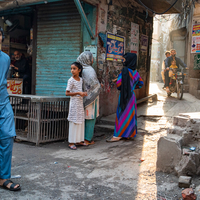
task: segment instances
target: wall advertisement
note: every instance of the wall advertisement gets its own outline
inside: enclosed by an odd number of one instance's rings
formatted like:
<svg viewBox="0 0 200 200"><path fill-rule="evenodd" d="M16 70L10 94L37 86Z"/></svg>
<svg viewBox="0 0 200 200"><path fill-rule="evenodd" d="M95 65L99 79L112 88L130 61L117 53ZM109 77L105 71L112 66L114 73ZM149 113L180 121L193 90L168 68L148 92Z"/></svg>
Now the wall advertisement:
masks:
<svg viewBox="0 0 200 200"><path fill-rule="evenodd" d="M148 36L143 34L142 33L140 41L141 47L141 51L146 53L148 49Z"/></svg>
<svg viewBox="0 0 200 200"><path fill-rule="evenodd" d="M123 36L116 35L109 33L107 33L107 39L106 56L106 60L115 61L122 61L124 53L125 40Z"/></svg>
<svg viewBox="0 0 200 200"><path fill-rule="evenodd" d="M130 51L132 53L134 53L138 55L139 45L139 25L134 23L131 23L131 36Z"/></svg>
<svg viewBox="0 0 200 200"><path fill-rule="evenodd" d="M193 24L192 35L192 40L191 49L191 53L200 53L200 24L195 24L194 26Z"/></svg>
<svg viewBox="0 0 200 200"><path fill-rule="evenodd" d="M15 79L7 79L7 90L9 94L22 94L23 86L23 79L13 80Z"/></svg>

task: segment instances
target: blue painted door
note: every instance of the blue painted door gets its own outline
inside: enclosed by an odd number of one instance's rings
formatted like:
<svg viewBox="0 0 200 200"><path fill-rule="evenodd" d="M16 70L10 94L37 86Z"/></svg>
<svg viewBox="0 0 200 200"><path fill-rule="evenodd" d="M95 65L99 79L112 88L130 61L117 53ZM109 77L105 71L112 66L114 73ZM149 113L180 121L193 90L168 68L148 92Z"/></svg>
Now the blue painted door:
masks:
<svg viewBox="0 0 200 200"><path fill-rule="evenodd" d="M67 0L54 3L38 6L37 31L37 45L36 68L36 95L55 96L61 96L65 95L65 91L68 79L71 77L71 63L74 62L80 53L82 47L81 42L81 18L75 5L73 0Z"/></svg>

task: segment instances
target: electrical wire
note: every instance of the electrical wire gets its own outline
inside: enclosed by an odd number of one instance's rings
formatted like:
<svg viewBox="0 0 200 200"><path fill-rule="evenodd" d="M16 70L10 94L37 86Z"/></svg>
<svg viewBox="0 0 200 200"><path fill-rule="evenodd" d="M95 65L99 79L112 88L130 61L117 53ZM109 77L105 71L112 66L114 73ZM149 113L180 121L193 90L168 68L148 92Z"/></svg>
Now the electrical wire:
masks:
<svg viewBox="0 0 200 200"><path fill-rule="evenodd" d="M146 7L145 8L158 15L160 15L164 14L174 6L178 1L179 0L175 0L175 2L165 11L161 13L158 13L148 7L140 0L138 0L142 6Z"/></svg>

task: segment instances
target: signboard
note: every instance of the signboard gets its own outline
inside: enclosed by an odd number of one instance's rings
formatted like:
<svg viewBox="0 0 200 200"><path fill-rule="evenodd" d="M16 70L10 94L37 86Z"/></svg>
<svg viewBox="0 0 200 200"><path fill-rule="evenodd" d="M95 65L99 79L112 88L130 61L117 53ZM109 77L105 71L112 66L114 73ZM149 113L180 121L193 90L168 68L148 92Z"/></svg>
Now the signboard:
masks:
<svg viewBox="0 0 200 200"><path fill-rule="evenodd" d="M7 79L7 90L9 94L22 94L23 88L23 79Z"/></svg>
<svg viewBox="0 0 200 200"><path fill-rule="evenodd" d="M194 70L200 70L200 54L198 54L194 56Z"/></svg>
<svg viewBox="0 0 200 200"><path fill-rule="evenodd" d="M141 44L141 51L143 52L147 52L148 46L148 36L142 34L141 37L141 42L140 40Z"/></svg>
<svg viewBox="0 0 200 200"><path fill-rule="evenodd" d="M191 53L200 53L200 24L195 24L197 25L193 25L192 34L192 40L191 49Z"/></svg>
<svg viewBox="0 0 200 200"><path fill-rule="evenodd" d="M131 36L130 51L132 53L134 53L138 55L139 45L139 25L134 23L131 23Z"/></svg>
<svg viewBox="0 0 200 200"><path fill-rule="evenodd" d="M95 46L89 45L91 46L84 47L84 51L90 51L93 55L94 61L96 61L97 55L97 46Z"/></svg>
<svg viewBox="0 0 200 200"><path fill-rule="evenodd" d="M106 60L115 61L122 61L124 53L125 40L123 36L116 35L109 33L107 33L107 39L106 56Z"/></svg>

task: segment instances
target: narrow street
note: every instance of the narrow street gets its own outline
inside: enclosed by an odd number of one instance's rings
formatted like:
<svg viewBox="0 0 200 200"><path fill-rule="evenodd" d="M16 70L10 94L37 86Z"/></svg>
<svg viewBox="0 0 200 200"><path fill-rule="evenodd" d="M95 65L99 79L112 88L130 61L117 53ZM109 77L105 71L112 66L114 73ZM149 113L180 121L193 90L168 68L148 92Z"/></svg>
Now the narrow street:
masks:
<svg viewBox="0 0 200 200"><path fill-rule="evenodd" d="M160 83L151 83L150 93L158 93L158 102L153 102L149 101L148 104L144 103L138 106L138 136L133 140L123 140L116 143L107 143L105 139L113 134L109 132L96 131L95 136L95 144L88 147L81 147L74 151L69 149L66 141L44 144L37 147L33 143L19 142L14 144L13 156L12 175L21 175L21 179L14 179L22 185L22 191L13 193L0 188L0 199L25 200L45 200L52 199L57 200L61 199L66 200L70 199L77 200L90 199L99 200L108 199L123 200L163 199L181 199L181 190L178 186L178 178L173 175L160 172L156 172L157 140L162 136L166 134L167 128L171 125L173 117L179 113L184 112L189 112L200 111L199 105L200 101L188 93L183 95L183 100L177 100L175 96L167 98ZM199 186L200 182L198 178L193 178L193 183ZM142 163L141 158L145 160Z"/></svg>

